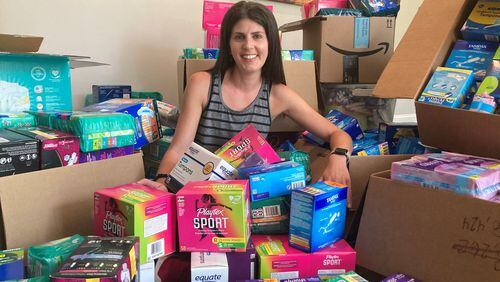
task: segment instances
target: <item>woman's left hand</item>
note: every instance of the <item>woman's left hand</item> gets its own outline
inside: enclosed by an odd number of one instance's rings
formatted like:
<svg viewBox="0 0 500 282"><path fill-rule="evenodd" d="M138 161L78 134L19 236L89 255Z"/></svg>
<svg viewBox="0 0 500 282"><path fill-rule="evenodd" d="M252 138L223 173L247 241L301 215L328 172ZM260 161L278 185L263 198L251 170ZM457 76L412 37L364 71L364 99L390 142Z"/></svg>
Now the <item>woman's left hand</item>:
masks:
<svg viewBox="0 0 500 282"><path fill-rule="evenodd" d="M348 198L347 200L349 209L351 206L351 184L350 175L348 170L345 156L333 154L329 156L329 160L327 165L323 173L321 178L319 180L327 181L331 181L347 185L348 187Z"/></svg>

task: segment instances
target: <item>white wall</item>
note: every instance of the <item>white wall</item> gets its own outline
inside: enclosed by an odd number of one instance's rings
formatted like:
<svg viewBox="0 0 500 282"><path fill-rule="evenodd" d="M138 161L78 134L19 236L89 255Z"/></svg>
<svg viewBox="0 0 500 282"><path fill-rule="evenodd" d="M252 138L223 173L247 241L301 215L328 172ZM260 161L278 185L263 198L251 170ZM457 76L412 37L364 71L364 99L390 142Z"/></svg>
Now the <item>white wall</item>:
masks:
<svg viewBox="0 0 500 282"><path fill-rule="evenodd" d="M93 60L110 64L110 66L96 67L72 70L73 105L76 110L84 104L84 95L91 92L91 84L130 84L135 91L160 91L164 96L166 101L177 105L176 61L184 47L203 47L204 34L201 28L202 0L42 0L0 0L0 33L36 35L45 37L40 52L49 53L85 55L90 56ZM273 5L278 25L300 19L300 7L294 5L265 1L260 2ZM422 0L402 0L402 10L397 21L396 36L398 40ZM284 49L301 48L302 44L301 32L292 32L283 36L283 45ZM233 0L225 0L229 2L237 2Z"/></svg>

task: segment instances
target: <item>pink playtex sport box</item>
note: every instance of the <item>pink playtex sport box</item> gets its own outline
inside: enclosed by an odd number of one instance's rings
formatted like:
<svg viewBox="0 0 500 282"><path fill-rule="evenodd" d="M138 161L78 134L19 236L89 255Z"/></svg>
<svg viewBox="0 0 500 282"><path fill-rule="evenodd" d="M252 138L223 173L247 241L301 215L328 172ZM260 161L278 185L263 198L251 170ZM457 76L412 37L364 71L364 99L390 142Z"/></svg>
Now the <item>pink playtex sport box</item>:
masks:
<svg viewBox="0 0 500 282"><path fill-rule="evenodd" d="M109 237L138 236L140 244L140 265L164 255L172 253L176 251L176 227L175 220L176 216L175 195L167 192L154 189L138 184L132 183L125 185L103 189L95 192L94 197L94 229L95 235Z"/></svg>
<svg viewBox="0 0 500 282"><path fill-rule="evenodd" d="M275 235L271 236L265 235L253 235L252 239L259 257L259 279L269 278L284 279L315 277L319 275L329 275L340 274L354 270L356 261L356 252L343 239L331 245L314 253L306 253L288 246L288 235Z"/></svg>
<svg viewBox="0 0 500 282"><path fill-rule="evenodd" d="M179 231L179 243L180 251L195 252L230 252L234 251L239 252L245 252L250 234L248 180L221 180L219 181L208 181L190 182L177 192L177 211Z"/></svg>
<svg viewBox="0 0 500 282"><path fill-rule="evenodd" d="M253 125L250 124L246 127L215 152L215 154L223 159L235 168L240 168L279 162L282 160L278 155L256 129Z"/></svg>

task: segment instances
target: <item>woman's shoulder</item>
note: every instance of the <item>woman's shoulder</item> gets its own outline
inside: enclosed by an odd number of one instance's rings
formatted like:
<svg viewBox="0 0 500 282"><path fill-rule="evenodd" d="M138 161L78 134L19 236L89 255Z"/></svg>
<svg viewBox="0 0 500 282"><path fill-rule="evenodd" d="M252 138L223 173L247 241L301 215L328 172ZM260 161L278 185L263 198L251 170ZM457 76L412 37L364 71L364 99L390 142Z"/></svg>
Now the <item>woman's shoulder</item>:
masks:
<svg viewBox="0 0 500 282"><path fill-rule="evenodd" d="M288 98L295 93L291 88L286 85L282 83L273 83L271 89L271 95L279 99L284 98L285 100L288 96Z"/></svg>
<svg viewBox="0 0 500 282"><path fill-rule="evenodd" d="M209 83L211 78L211 73L207 71L200 71L192 74L189 79L189 82L194 83Z"/></svg>

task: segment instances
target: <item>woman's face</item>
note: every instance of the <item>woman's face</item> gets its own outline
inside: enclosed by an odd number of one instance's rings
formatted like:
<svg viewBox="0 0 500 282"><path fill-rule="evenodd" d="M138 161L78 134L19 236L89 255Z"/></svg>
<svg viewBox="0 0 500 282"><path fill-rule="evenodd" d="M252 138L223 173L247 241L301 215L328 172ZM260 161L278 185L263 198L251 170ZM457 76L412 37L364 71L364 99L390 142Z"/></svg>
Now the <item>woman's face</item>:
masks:
<svg viewBox="0 0 500 282"><path fill-rule="evenodd" d="M268 55L268 39L267 39L264 27L249 19L241 19L233 28L230 40L230 49L237 68L245 72L251 72L261 71L261 70L265 63Z"/></svg>

